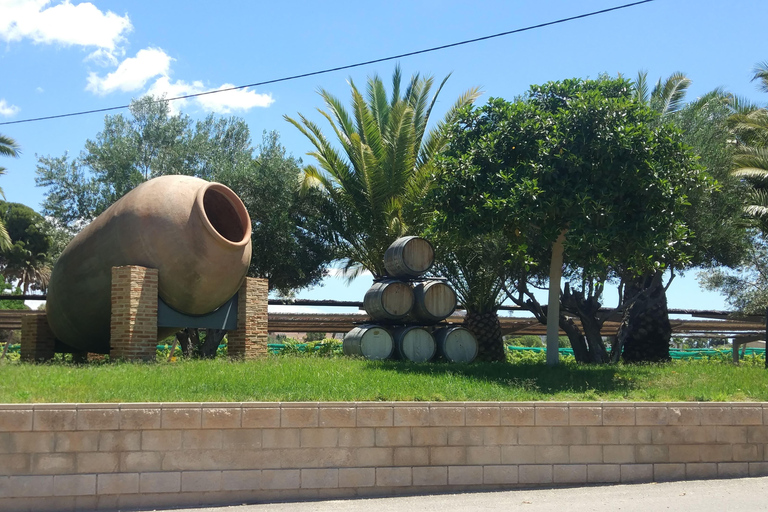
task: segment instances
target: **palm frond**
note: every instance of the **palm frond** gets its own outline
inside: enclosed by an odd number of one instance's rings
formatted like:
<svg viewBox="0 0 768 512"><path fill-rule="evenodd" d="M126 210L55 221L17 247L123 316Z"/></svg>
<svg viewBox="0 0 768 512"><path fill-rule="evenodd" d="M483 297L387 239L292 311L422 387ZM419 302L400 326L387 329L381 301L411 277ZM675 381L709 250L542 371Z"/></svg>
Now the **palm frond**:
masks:
<svg viewBox="0 0 768 512"><path fill-rule="evenodd" d="M760 82L759 87L763 92L768 92L768 61L764 61L757 64L753 70L754 74L752 81L756 81L756 80Z"/></svg>
<svg viewBox="0 0 768 512"><path fill-rule="evenodd" d="M638 72L638 75L633 85L633 97L638 101L644 104L648 103L650 98L649 94L647 78L647 71L642 70Z"/></svg>
<svg viewBox="0 0 768 512"><path fill-rule="evenodd" d="M5 251L11 248L12 244L10 237L7 230L4 222L0 219L0 250Z"/></svg>
<svg viewBox="0 0 768 512"><path fill-rule="evenodd" d="M691 84L691 80L684 75L686 74L679 72L675 72L662 83L660 79L656 86L651 93L651 99L658 112L663 116L676 112L684 105L684 99L687 91Z"/></svg>
<svg viewBox="0 0 768 512"><path fill-rule="evenodd" d="M325 103L331 111L347 139L353 133L356 131L352 120L340 100L324 89L320 89L319 93Z"/></svg>
<svg viewBox="0 0 768 512"><path fill-rule="evenodd" d="M742 147L739 151L733 158L735 169L732 174L739 177L747 177L756 178L761 176L765 179L768 179L768 147Z"/></svg>
<svg viewBox="0 0 768 512"><path fill-rule="evenodd" d="M375 74L373 78L369 78L367 91L368 95L368 100L372 113L377 125L379 133L384 133L384 128L388 122L388 118L390 107L387 98L386 92L382 80Z"/></svg>
<svg viewBox="0 0 768 512"><path fill-rule="evenodd" d="M15 141L9 137L0 134L0 155L4 156L15 157L19 157L21 153L19 145Z"/></svg>
<svg viewBox="0 0 768 512"><path fill-rule="evenodd" d="M444 148L447 141L447 137L446 128L456 120L459 110L473 103L482 93L480 89L476 87L464 92L451 107L445 115L442 120L438 121L432 129L428 133L422 143L421 150L418 157L417 165L421 166L432 160L436 154Z"/></svg>
<svg viewBox="0 0 768 512"><path fill-rule="evenodd" d="M395 105L400 99L400 93L402 77L401 69L399 64L396 64L392 77L392 92L391 97L390 106Z"/></svg>

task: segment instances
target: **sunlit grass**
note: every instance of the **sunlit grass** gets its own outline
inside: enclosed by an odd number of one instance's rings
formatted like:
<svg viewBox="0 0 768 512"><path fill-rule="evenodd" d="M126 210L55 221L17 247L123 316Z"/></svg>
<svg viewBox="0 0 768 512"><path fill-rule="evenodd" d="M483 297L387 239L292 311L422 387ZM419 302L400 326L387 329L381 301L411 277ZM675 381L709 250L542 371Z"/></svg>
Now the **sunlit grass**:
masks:
<svg viewBox="0 0 768 512"><path fill-rule="evenodd" d="M723 361L682 361L659 365L580 365L568 360L556 367L549 367L537 360L509 363L479 363L467 365L440 363L418 364L394 361L374 362L343 358L272 356L258 361L230 362L225 359L152 364L118 363L76 365L64 363L34 364L7 362L0 364L0 403L91 402L328 401L532 401L536 400L645 401L768 401L768 373L759 361L736 366Z"/></svg>

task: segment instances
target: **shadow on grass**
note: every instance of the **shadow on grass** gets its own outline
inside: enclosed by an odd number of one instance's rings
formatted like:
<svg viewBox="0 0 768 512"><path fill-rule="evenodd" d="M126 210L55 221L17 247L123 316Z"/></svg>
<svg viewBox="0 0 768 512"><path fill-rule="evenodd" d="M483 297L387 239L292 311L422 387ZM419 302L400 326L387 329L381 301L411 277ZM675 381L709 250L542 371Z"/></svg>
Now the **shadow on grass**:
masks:
<svg viewBox="0 0 768 512"><path fill-rule="evenodd" d="M589 393L587 392L621 394L635 389L637 377L644 372L642 367L635 367L629 372L620 366L610 365L585 365L574 363L562 363L551 368L544 363L532 362L502 363L483 363L461 364L440 362L419 364L405 361L367 361L367 367L407 374L416 374L437 376L444 375L452 375L512 388L518 388L526 391L547 394L554 394L564 392Z"/></svg>

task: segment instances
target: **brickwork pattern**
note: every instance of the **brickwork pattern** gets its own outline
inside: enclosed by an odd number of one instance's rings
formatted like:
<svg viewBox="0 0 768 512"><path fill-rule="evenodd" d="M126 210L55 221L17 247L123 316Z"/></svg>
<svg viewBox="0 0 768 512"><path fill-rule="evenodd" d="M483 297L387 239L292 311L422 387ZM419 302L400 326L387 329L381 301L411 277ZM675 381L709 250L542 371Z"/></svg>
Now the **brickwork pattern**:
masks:
<svg viewBox="0 0 768 512"><path fill-rule="evenodd" d="M110 357L131 360L144 360L153 361L156 357L157 332L158 284L158 270L137 266L112 267Z"/></svg>
<svg viewBox="0 0 768 512"><path fill-rule="evenodd" d="M380 495L599 483L626 483L768 475L768 403L397 403L181 403L0 405L0 510L63 510L223 504L273 500Z"/></svg>
<svg viewBox="0 0 768 512"><path fill-rule="evenodd" d="M21 360L26 361L46 361L52 359L55 354L55 337L49 326L45 313L41 313L34 315L26 315L22 317L22 325L20 355Z"/></svg>
<svg viewBox="0 0 768 512"><path fill-rule="evenodd" d="M238 293L238 321L237 330L228 333L228 353L231 358L240 359L253 359L266 356L268 352L268 279L252 278L247 277Z"/></svg>

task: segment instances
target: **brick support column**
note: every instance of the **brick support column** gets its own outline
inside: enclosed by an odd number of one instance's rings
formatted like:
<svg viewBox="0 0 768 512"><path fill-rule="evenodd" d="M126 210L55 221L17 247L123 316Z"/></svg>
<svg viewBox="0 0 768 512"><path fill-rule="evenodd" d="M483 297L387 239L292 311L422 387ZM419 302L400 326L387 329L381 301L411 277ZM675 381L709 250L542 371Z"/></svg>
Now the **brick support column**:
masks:
<svg viewBox="0 0 768 512"><path fill-rule="evenodd" d="M112 267L110 357L131 360L143 360L152 361L156 360L158 291L158 270L137 266Z"/></svg>
<svg viewBox="0 0 768 512"><path fill-rule="evenodd" d="M55 353L55 337L48 324L46 313L22 316L22 325L20 355L21 360L30 362L39 361L46 361L52 359Z"/></svg>
<svg viewBox="0 0 768 512"><path fill-rule="evenodd" d="M267 356L268 320L268 280L259 278L247 278L238 293L238 323L237 330L228 332L228 353L230 358L241 359L252 359Z"/></svg>

